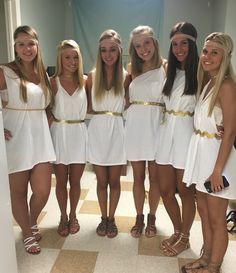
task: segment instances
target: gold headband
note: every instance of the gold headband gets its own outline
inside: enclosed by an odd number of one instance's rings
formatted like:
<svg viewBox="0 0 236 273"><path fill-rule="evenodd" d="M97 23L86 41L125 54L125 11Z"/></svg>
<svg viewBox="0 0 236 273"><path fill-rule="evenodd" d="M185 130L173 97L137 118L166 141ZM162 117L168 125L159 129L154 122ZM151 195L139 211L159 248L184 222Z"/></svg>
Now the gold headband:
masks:
<svg viewBox="0 0 236 273"><path fill-rule="evenodd" d="M205 40L204 46L208 46L207 45L212 47L219 48L225 50L225 47L219 43L216 42L212 40L207 40L206 42Z"/></svg>
<svg viewBox="0 0 236 273"><path fill-rule="evenodd" d="M170 40L171 40L171 42L175 39L180 38L193 40L191 41L195 42L196 40L196 38L190 35L182 33L178 33L176 34L173 36L172 36Z"/></svg>
<svg viewBox="0 0 236 273"><path fill-rule="evenodd" d="M138 34L134 34L132 40L133 43L138 43L142 41L144 39L151 38L155 40L157 40L155 36L149 33L144 34L142 33Z"/></svg>

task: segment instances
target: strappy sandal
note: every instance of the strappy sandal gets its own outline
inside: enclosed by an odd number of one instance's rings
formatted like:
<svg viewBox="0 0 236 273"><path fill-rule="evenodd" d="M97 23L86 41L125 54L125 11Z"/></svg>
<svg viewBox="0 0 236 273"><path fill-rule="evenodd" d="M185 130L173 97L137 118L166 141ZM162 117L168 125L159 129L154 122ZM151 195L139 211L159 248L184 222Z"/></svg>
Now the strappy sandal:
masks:
<svg viewBox="0 0 236 273"><path fill-rule="evenodd" d="M32 237L28 237L23 240L24 245L26 252L30 254L35 255L39 254L41 251L41 249L39 245L34 236L30 236Z"/></svg>
<svg viewBox="0 0 236 273"><path fill-rule="evenodd" d="M70 219L68 225L69 223L69 232L70 234L74 234L78 232L80 230L80 226L78 221L77 218L72 218L74 219Z"/></svg>
<svg viewBox="0 0 236 273"><path fill-rule="evenodd" d="M40 241L42 238L42 236L40 232L39 233L39 229L37 225L37 224L33 226L31 226L32 235L35 237L36 241Z"/></svg>
<svg viewBox="0 0 236 273"><path fill-rule="evenodd" d="M62 220L61 218L57 231L60 236L65 237L69 235L69 223L67 219L66 220Z"/></svg>
<svg viewBox="0 0 236 273"><path fill-rule="evenodd" d="M131 232L132 237L136 238L140 238L142 234L145 224L144 223L144 215L142 214L136 216L136 220L135 224L132 228L130 232Z"/></svg>
<svg viewBox="0 0 236 273"><path fill-rule="evenodd" d="M101 217L101 221L98 226L96 230L97 235L104 237L107 233L107 226L108 218L106 217Z"/></svg>
<svg viewBox="0 0 236 273"><path fill-rule="evenodd" d="M207 266L209 262L211 252L210 250L206 250L203 245L200 254L200 258L192 262L185 265L181 268L182 272L183 273L187 273L190 271L188 270L197 269L208 267Z"/></svg>
<svg viewBox="0 0 236 273"><path fill-rule="evenodd" d="M116 237L118 233L118 229L115 223L115 219L114 218L112 219L108 219L107 224L107 236L108 238L112 238Z"/></svg>
<svg viewBox="0 0 236 273"><path fill-rule="evenodd" d="M181 232L177 230L169 237L169 238L162 241L160 245L160 250L165 250L163 249L167 248L172 245L176 243L175 242L179 239Z"/></svg>
<svg viewBox="0 0 236 273"><path fill-rule="evenodd" d="M221 264L215 263L209 263L207 267L203 268L194 269L190 269L185 272L189 273L220 273L220 270Z"/></svg>
<svg viewBox="0 0 236 273"><path fill-rule="evenodd" d="M145 231L145 235L147 238L151 238L155 236L156 236L157 232L157 227L156 229L155 222L156 218L155 215L149 214L148 213L147 224Z"/></svg>
<svg viewBox="0 0 236 273"><path fill-rule="evenodd" d="M181 233L179 238L173 245L166 247L163 251L163 253L165 256L172 257L179 255L180 253L189 248L190 248L189 239L189 235L184 235L186 234Z"/></svg>

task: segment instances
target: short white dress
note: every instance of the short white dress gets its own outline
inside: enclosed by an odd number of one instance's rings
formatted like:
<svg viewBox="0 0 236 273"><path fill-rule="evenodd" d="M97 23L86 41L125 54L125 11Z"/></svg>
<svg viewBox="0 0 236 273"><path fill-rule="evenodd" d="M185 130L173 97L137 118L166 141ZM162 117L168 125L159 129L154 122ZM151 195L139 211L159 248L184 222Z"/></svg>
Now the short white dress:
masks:
<svg viewBox="0 0 236 273"><path fill-rule="evenodd" d="M195 109L194 121L195 131L192 136L189 147L183 180L187 185L196 184L196 190L207 193L204 183L212 173L216 162L221 142L221 140L214 137L214 134L217 133L217 125L223 125L223 117L221 108L218 106L214 107L212 115L209 118L208 113L210 100L212 95L211 91L204 97L207 87L207 85L203 90ZM217 193L209 193L212 195L228 199L236 199L236 151L234 146L233 146L224 168L222 175L224 175L229 182L230 186Z"/></svg>
<svg viewBox="0 0 236 273"><path fill-rule="evenodd" d="M55 164L62 164L66 165L78 163L79 164L86 163L87 129L86 125L84 121L86 116L87 108L87 98L86 93L84 87L76 89L72 95L69 95L65 89L62 86L58 77L57 76L56 81L58 89L55 98L55 104L52 110L53 115L55 119L51 125L50 129L55 150L56 154L56 159Z"/></svg>
<svg viewBox="0 0 236 273"><path fill-rule="evenodd" d="M132 161L150 161L155 160L156 147L158 140L159 129L163 116L163 111L162 90L165 77L165 72L163 67L149 71L133 79L129 87L129 94L131 106L127 109L125 127L125 145L127 160Z"/></svg>
<svg viewBox="0 0 236 273"><path fill-rule="evenodd" d="M20 96L20 80L13 70L5 66L0 66L3 70L6 82L8 102L6 106L3 110L3 123L5 128L11 131L13 137L8 141L6 141L6 148L9 174L32 169L36 164L46 162L55 161L55 154L51 137L45 109L48 105L45 99L41 86L30 82L26 83L28 99L27 103L23 102Z"/></svg>
<svg viewBox="0 0 236 273"><path fill-rule="evenodd" d="M97 101L94 97L94 85L91 90L92 104L93 110L98 113L93 115L89 123L88 130L88 161L93 164L98 165L105 166L122 165L126 164L126 159L124 145L124 123L123 119L122 114L124 110L125 101L124 96L125 92L124 89L120 96L115 96L113 88L105 91L105 95L102 101ZM93 72L93 83L95 74ZM104 113L109 112L111 113Z"/></svg>
<svg viewBox="0 0 236 273"><path fill-rule="evenodd" d="M180 169L184 169L188 150L189 143L192 135L193 129L193 115L196 103L196 95L183 95L185 84L185 71L177 69L176 76L170 97L164 95L163 99L165 104L166 110L164 118L164 122L160 126L160 138L157 145L156 158L156 162L161 165L171 165L175 168Z"/></svg>

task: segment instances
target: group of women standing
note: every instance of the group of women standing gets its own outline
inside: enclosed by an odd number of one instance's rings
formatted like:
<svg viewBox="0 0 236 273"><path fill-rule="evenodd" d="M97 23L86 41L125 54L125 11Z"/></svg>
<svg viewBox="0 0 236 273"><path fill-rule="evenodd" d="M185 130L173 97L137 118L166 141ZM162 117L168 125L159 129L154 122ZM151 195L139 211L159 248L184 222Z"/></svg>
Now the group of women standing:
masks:
<svg viewBox="0 0 236 273"><path fill-rule="evenodd" d="M56 72L49 80L45 72L39 50L37 33L31 28L25 25L16 29L14 37L15 59L12 63L0 66L0 90L4 108L3 112L13 215L22 229L25 248L28 253L33 254L41 253L38 241L42 238L37 225L37 219L49 196L50 188L51 166L49 162L53 162L57 182L56 194L61 214L58 232L63 237L77 232L81 228L75 214L80 195L80 180L87 161L93 164L97 180L97 193L101 214L101 221L95 230L99 236L115 237L119 232L114 218L120 195L120 179L122 168L127 160L131 162L134 180L133 193L136 212L136 220L130 234L136 238L141 237L144 227L147 238L157 235L155 221L160 195L173 225L173 234L161 242L160 248L165 256L175 256L190 247L189 236L195 213L195 195L202 223L203 239L202 255L199 259L184 266L182 272L218 273L226 251L228 242L225 216L229 199L236 199L236 172L232 165L236 163L236 152L233 144L236 133L236 80L231 64L233 45L231 38L223 33L214 33L206 37L199 60L196 43L197 32L192 24L185 22L175 24L170 34L170 45L168 63L161 57L157 39L152 29L148 26L138 26L131 33L129 52L131 61L129 74L123 68L121 38L115 30L106 30L100 37L95 68L86 76L84 75L82 58L78 44L71 40L63 40L58 47ZM145 227L144 209L146 166L150 185L148 193L149 210ZM87 130L84 120L87 111L93 115ZM204 186L205 180L210 180L212 193L208 193ZM32 187L32 195L28 205L27 200L28 182ZM68 215L67 180L70 184L69 197L70 211ZM231 186L224 188L222 174L228 181ZM182 212L176 197L177 190L182 203ZM125 125L122 115L126 108Z"/></svg>

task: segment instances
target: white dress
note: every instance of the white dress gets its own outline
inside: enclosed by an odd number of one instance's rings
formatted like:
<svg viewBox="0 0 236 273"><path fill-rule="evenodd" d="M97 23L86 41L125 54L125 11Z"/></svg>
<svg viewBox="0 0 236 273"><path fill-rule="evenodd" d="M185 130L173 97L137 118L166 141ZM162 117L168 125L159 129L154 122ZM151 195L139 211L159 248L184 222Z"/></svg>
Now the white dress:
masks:
<svg viewBox="0 0 236 273"><path fill-rule="evenodd" d="M125 145L127 160L132 161L141 161L146 160L151 161L155 159L155 153L158 140L159 129L163 114L163 107L155 105L131 104L127 110L125 126ZM134 79L129 86L129 92L130 102L136 102L163 103L162 98L162 90L165 77L165 72L163 67L152 70L142 74Z"/></svg>
<svg viewBox="0 0 236 273"><path fill-rule="evenodd" d="M170 97L166 96L163 97L167 111L170 111L165 113L164 122L160 126L160 139L157 144L156 163L163 165L171 165L176 168L180 169L184 169L188 150L188 146L190 141L193 130L193 113L195 108L196 102L196 95L183 95L185 84L185 71L177 70L176 76Z"/></svg>
<svg viewBox="0 0 236 273"><path fill-rule="evenodd" d="M95 114L92 118L89 123L88 130L88 161L93 164L104 166L122 165L126 164L126 160L124 146L124 122L122 116L117 116L105 114ZM113 88L105 92L105 95L101 102L96 101L94 97L94 85L91 90L92 100L92 107L95 112L103 111L107 111L119 113L123 113L124 109L125 101L124 96L125 92L124 89L121 96L115 96ZM94 72L93 74L93 83L94 81Z"/></svg>
<svg viewBox="0 0 236 273"><path fill-rule="evenodd" d="M84 87L80 89L78 87L71 96L62 86L58 77L56 79L58 89L55 98L55 104L52 110L54 117L62 122L53 121L51 125L50 129L55 150L56 154L56 160L55 164L59 164L59 163L67 165L75 163L86 163L87 130L85 122L79 123L67 123L66 121L84 120L86 115L87 109L87 98L86 93ZM64 120L65 122L61 121Z"/></svg>
<svg viewBox="0 0 236 273"><path fill-rule="evenodd" d="M188 153L184 175L183 180L188 186L192 184L196 184L196 190L203 192L207 192L204 186L204 183L212 173L214 168L221 142L221 140L214 137L213 138L209 138L205 136L200 136L200 134L193 133L190 143ZM204 99L204 97L207 87L206 85L200 97L195 109L194 122L195 129L204 132L208 132L209 134L213 134L217 133L217 125L222 125L223 117L221 108L215 106L213 110L213 114L208 118L208 109L212 92L210 91ZM228 199L236 199L236 151L234 146L232 146L232 149L224 168L222 175L224 175L229 182L230 186L217 193L211 193L212 195Z"/></svg>
<svg viewBox="0 0 236 273"><path fill-rule="evenodd" d="M32 169L35 165L39 163L53 161L55 160L55 156L46 114L44 110L48 104L45 100L42 88L38 85L28 81L26 85L27 88L28 102L24 103L20 97L20 80L13 70L5 66L0 66L3 70L6 82L8 93L8 102L6 106L3 110L3 123L5 128L11 131L13 137L8 141L6 141L6 146L8 166L8 170L9 174Z"/></svg>

